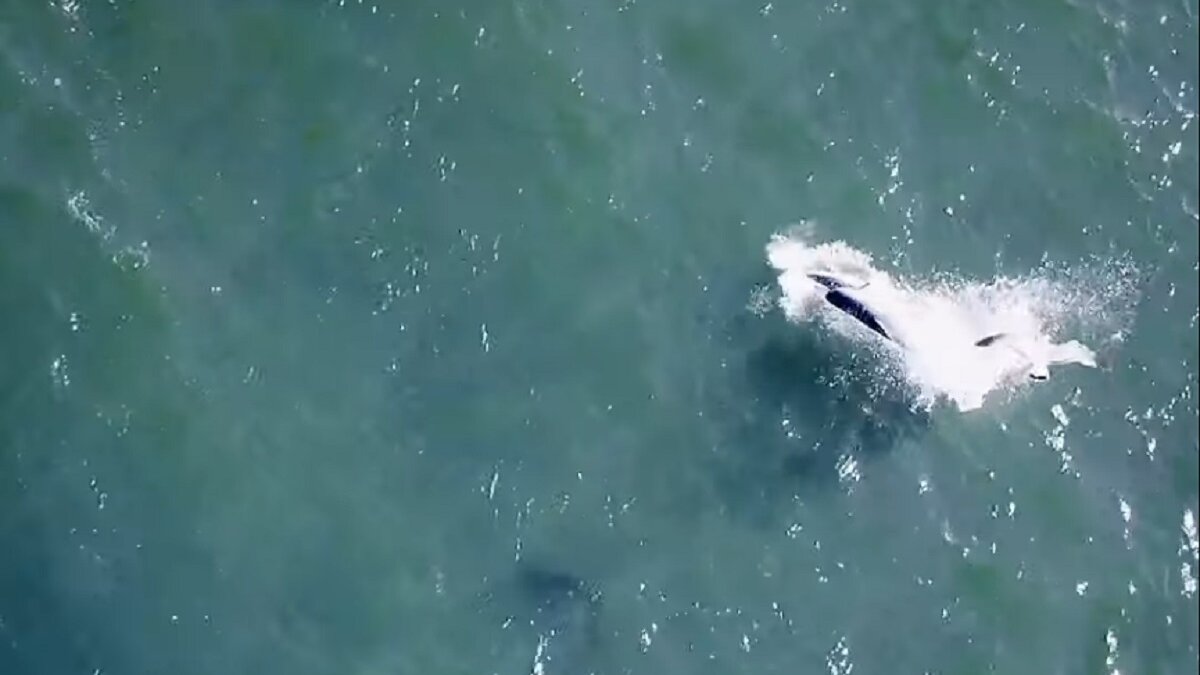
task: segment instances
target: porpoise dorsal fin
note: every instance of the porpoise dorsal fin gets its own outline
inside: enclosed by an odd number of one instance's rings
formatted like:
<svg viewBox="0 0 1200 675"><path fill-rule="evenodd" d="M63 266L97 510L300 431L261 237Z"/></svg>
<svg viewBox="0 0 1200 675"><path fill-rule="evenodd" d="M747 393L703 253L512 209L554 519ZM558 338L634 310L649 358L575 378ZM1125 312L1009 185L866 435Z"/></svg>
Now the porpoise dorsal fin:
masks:
<svg viewBox="0 0 1200 675"><path fill-rule="evenodd" d="M987 347L991 346L1008 335L1005 333L996 333L982 338L975 342L975 346L980 347Z"/></svg>

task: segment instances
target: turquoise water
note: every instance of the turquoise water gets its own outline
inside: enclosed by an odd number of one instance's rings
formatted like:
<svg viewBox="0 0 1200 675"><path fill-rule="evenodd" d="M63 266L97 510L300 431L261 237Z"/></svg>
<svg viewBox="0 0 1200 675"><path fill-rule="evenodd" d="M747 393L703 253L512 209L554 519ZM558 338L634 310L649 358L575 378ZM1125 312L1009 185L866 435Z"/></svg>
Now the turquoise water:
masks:
<svg viewBox="0 0 1200 675"><path fill-rule="evenodd" d="M1188 673L1197 667L1197 264L1197 6L1195 0L834 3L479 2L0 0L0 673L34 674L733 673ZM1084 336L1101 360L965 414L945 405L917 410L901 391L878 389L852 344L762 307L775 279L763 252L770 237L804 220L822 240L844 240L902 275L1022 276L1050 268L1126 270L1137 286L1122 314Z"/></svg>

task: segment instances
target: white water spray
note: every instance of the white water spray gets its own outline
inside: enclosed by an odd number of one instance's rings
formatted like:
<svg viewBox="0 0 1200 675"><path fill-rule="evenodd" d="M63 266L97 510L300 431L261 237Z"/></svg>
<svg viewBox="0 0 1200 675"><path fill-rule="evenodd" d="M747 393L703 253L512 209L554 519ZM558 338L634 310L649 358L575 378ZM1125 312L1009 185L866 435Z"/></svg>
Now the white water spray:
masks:
<svg viewBox="0 0 1200 675"><path fill-rule="evenodd" d="M768 262L778 271L781 309L791 322L819 321L860 348L866 347L879 357L880 375L895 377L915 393L920 404L928 406L943 398L965 411L981 407L989 393L999 390L1014 391L1048 372L1050 366L1071 363L1096 367L1094 352L1075 339L1059 344L1055 339L1068 328L1104 330L1120 336L1119 325L1130 308L1134 287L1130 265L1086 274L1070 270L1012 279L1002 277L988 283L956 279L900 279L874 266L871 256L840 241L812 244L801 234L775 235L767 247ZM826 289L809 278L809 274L831 274L868 293L873 306L889 318L888 331L894 341L886 340L824 301ZM1003 338L986 347L976 345L983 337L1004 334Z"/></svg>

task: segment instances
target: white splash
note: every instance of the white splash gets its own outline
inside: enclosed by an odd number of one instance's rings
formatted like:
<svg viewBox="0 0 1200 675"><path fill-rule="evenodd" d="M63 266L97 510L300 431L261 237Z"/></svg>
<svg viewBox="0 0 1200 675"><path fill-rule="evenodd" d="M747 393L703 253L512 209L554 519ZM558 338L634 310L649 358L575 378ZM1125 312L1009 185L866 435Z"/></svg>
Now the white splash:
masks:
<svg viewBox="0 0 1200 675"><path fill-rule="evenodd" d="M658 628L657 623L651 622L649 629L642 629L639 636L639 648L642 653L646 653L652 645L653 637L657 632Z"/></svg>
<svg viewBox="0 0 1200 675"><path fill-rule="evenodd" d="M1056 344L1055 337L1067 327L1103 329L1107 335L1123 326L1122 308L1131 306L1134 270L1130 265L1093 269L1042 270L1041 274L1022 278L999 278L987 283L948 277L900 280L874 266L872 256L840 241L809 244L807 231L774 236L765 249L769 263L778 273L779 305L788 319L796 323L815 319L878 357L879 373L899 380L916 394L920 404L928 406L943 398L965 411L981 407L987 395L996 390L1015 390L1036 377L1048 375L1048 366L1066 363L1096 366L1093 351L1074 340ZM826 289L807 276L815 272L867 285L872 304L886 307L892 341L885 340L824 301ZM1002 333L1006 336L985 347L975 345L981 338Z"/></svg>
<svg viewBox="0 0 1200 675"><path fill-rule="evenodd" d="M826 665L830 675L850 675L854 669L854 665L851 659L850 649L844 636L842 637L826 656Z"/></svg>
<svg viewBox="0 0 1200 675"><path fill-rule="evenodd" d="M50 373L52 380L57 387L64 388L69 387L70 383L70 377L68 367L67 355L63 354L54 358L50 367Z"/></svg>
<svg viewBox="0 0 1200 675"><path fill-rule="evenodd" d="M927 475L921 475L919 478L918 494L924 495L932 490L930 479Z"/></svg>
<svg viewBox="0 0 1200 675"><path fill-rule="evenodd" d="M1109 675L1121 675L1119 670L1116 665L1119 657L1119 643L1117 635L1114 629L1110 627L1107 631L1105 637L1107 652L1105 662Z"/></svg>
<svg viewBox="0 0 1200 675"><path fill-rule="evenodd" d="M1130 538L1130 529L1133 512L1131 507L1123 497L1118 496L1120 512L1124 523L1123 536L1128 545Z"/></svg>
<svg viewBox="0 0 1200 675"><path fill-rule="evenodd" d="M1186 509L1183 516L1183 522L1181 528L1185 538L1186 548L1191 552L1193 559L1200 560L1200 540L1198 540L1198 536L1196 520L1195 516L1191 509Z"/></svg>
<svg viewBox="0 0 1200 675"><path fill-rule="evenodd" d="M837 461L836 468L839 481L845 486L849 487L854 483L860 482L862 477L858 461L853 455L847 453L840 456Z"/></svg>
<svg viewBox="0 0 1200 675"><path fill-rule="evenodd" d="M73 23L78 23L80 20L79 12L80 4L79 0L61 0L57 3L57 7L61 13Z"/></svg>
<svg viewBox="0 0 1200 675"><path fill-rule="evenodd" d="M81 190L72 194L67 198L66 207L72 218L83 225L90 233L99 237L102 241L106 241L114 236L115 228L106 224L101 216L93 209L86 193Z"/></svg>

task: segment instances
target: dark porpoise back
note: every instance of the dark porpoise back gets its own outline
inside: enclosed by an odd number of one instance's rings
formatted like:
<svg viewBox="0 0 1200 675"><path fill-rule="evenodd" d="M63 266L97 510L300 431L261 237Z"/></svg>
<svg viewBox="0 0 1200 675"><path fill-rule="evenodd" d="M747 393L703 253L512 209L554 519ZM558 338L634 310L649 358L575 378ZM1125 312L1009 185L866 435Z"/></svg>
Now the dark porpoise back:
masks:
<svg viewBox="0 0 1200 675"><path fill-rule="evenodd" d="M880 335L890 340L891 336L886 331L871 312L858 301L841 291L836 289L828 292L825 297L826 301L865 325Z"/></svg>
<svg viewBox="0 0 1200 675"><path fill-rule="evenodd" d="M854 318L875 332L887 339L892 339L872 312L865 307L862 303L844 292L842 288L862 288L867 284L863 283L857 286L853 286L834 276L820 273L808 273L808 278L827 289L825 300L838 309Z"/></svg>

